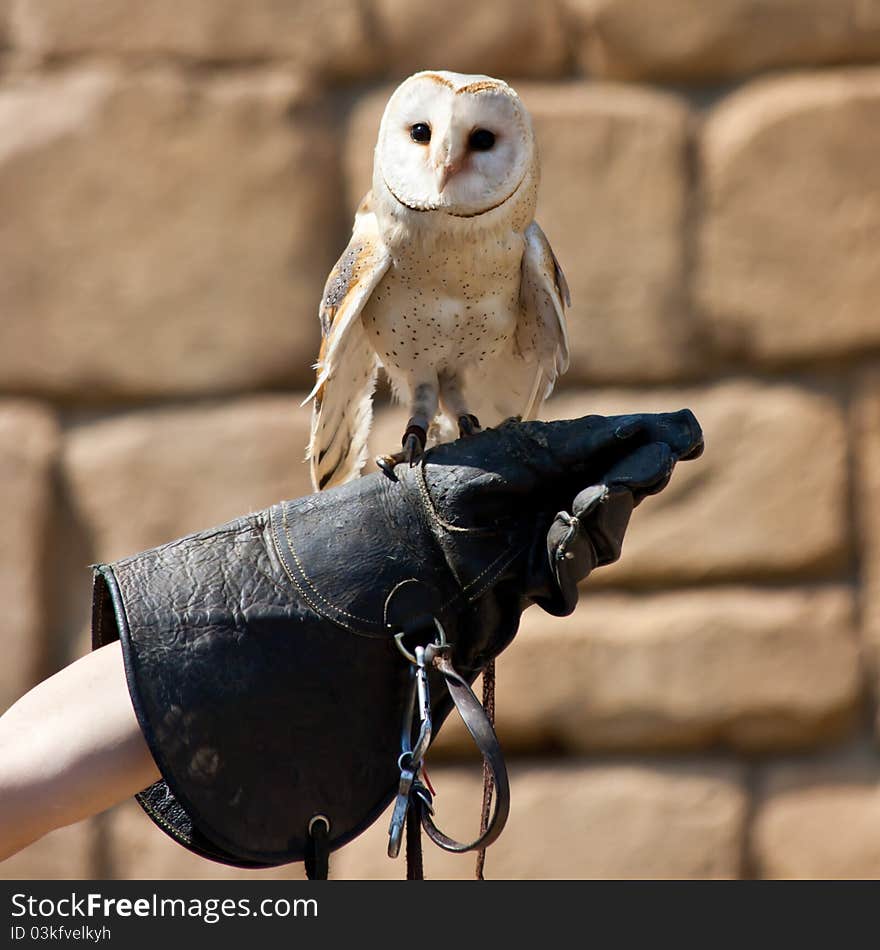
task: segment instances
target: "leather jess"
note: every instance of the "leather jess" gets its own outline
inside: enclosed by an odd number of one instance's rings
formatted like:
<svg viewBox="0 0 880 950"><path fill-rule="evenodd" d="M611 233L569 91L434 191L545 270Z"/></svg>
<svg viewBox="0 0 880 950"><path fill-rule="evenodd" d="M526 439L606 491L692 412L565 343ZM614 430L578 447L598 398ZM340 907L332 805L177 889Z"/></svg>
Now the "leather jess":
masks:
<svg viewBox="0 0 880 950"><path fill-rule="evenodd" d="M207 858L242 867L271 866L304 859L311 820L321 814L329 820L329 846L337 849L368 827L386 808L397 792L402 711L410 693L411 670L393 641L401 631L408 643L424 643L436 617L446 631L456 672L468 683L513 640L522 610L533 603L558 616L574 610L580 580L596 567L617 559L632 508L665 486L677 461L700 454L703 436L692 413L608 417L592 416L559 423L510 423L429 451L420 467L397 466L397 481L375 473L327 492L292 500L95 569L92 642L95 648L120 638L133 708L163 778L137 797L152 819L178 842ZM434 734L452 707L443 675L429 671Z"/></svg>

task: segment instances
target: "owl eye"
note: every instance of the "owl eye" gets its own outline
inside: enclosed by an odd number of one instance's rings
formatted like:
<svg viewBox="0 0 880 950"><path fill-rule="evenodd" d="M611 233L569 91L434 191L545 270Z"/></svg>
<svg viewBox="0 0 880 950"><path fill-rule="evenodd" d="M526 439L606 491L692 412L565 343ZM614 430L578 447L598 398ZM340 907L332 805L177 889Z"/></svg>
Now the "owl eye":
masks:
<svg viewBox="0 0 880 950"><path fill-rule="evenodd" d="M411 127L410 134L413 141L420 144L426 144L430 142L431 138L431 130L429 125L425 123L417 123Z"/></svg>
<svg viewBox="0 0 880 950"><path fill-rule="evenodd" d="M494 133L486 129L481 128L473 131L469 138L469 146L472 151L486 151L491 150L495 143L496 138Z"/></svg>

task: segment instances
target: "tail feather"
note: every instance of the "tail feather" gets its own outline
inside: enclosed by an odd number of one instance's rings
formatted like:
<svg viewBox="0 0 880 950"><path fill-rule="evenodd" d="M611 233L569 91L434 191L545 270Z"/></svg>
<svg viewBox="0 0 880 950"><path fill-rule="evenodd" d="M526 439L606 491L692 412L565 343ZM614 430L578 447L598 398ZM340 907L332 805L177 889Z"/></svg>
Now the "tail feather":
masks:
<svg viewBox="0 0 880 950"><path fill-rule="evenodd" d="M331 376L325 378L319 388L315 389L308 456L312 483L315 490L321 490L339 485L358 477L367 459L367 442L372 420L372 404L378 368L377 358L364 340L362 345L347 348L346 357Z"/></svg>

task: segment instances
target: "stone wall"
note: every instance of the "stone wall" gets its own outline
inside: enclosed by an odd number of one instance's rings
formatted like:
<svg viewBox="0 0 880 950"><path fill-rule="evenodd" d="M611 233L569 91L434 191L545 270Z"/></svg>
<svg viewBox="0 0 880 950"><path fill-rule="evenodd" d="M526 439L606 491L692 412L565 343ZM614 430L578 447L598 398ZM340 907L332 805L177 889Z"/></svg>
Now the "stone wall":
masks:
<svg viewBox="0 0 880 950"><path fill-rule="evenodd" d="M488 856L493 877L880 877L880 762L875 745L880 607L880 0L555 0L448 0L196 0L134 4L124 0L0 0L0 591L0 708L87 648L91 563L123 555L309 490L303 458L309 416L300 406L318 347L316 307L326 272L347 240L353 209L368 181L376 124L390 87L420 66L486 72L512 80L535 117L544 168L539 215L572 284L572 367L547 410L548 417L691 406L705 425L707 453L635 513L621 562L591 577L571 619L527 611L519 637L498 662L498 728L511 757L513 812L509 829ZM239 877L176 847L129 803L44 839L0 867L10 877ZM479 773L460 731L450 724L431 759L439 812L462 835L477 825ZM403 867L384 858L384 819L335 860L336 876L401 877ZM428 875L468 877L473 862L427 849ZM388 408L376 422L377 444L397 433L400 411ZM269 876L301 876L296 865Z"/></svg>

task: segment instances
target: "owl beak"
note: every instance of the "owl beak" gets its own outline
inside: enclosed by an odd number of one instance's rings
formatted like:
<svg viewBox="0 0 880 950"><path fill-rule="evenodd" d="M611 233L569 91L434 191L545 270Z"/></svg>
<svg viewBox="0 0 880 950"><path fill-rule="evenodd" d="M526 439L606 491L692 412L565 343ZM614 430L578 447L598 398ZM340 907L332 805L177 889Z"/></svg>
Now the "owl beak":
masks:
<svg viewBox="0 0 880 950"><path fill-rule="evenodd" d="M435 181L438 194L442 194L450 178L460 170L460 163L452 161L446 161L436 167L435 172Z"/></svg>

